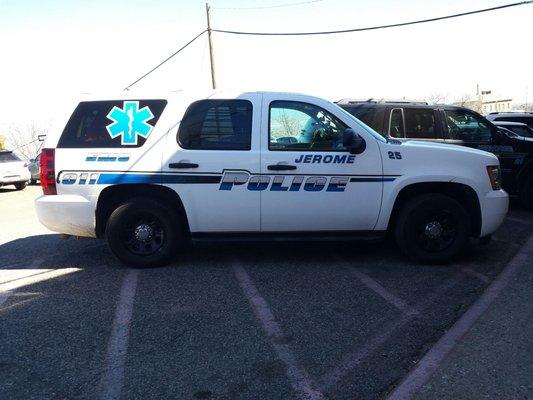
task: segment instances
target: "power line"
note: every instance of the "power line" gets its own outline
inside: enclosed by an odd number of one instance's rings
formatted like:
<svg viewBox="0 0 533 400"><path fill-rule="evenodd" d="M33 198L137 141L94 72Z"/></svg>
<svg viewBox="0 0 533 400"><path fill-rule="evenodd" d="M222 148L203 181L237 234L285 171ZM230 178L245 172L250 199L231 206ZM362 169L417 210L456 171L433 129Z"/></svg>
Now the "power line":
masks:
<svg viewBox="0 0 533 400"><path fill-rule="evenodd" d="M251 32L239 31L216 29L212 29L213 32L240 35L276 36L294 36L317 35L338 34L342 33L357 32L390 28L419 24L461 17L476 14L494 11L512 7L524 5L533 3L533 0L524 1L483 9L449 15L420 20L384 25L360 28L329 31L307 32L291 32L287 33L273 32Z"/></svg>
<svg viewBox="0 0 533 400"><path fill-rule="evenodd" d="M133 82L123 90L127 90L153 72L164 64L175 56L180 52L191 44L197 39L205 33L207 32L207 29L201 32L183 46L164 60L157 65L149 71Z"/></svg>
<svg viewBox="0 0 533 400"><path fill-rule="evenodd" d="M253 10L272 9L276 8L289 7L303 5L320 2L325 0L307 0L309 1L305 1L289 3L279 4L267 6L240 7L211 7L212 9L221 10Z"/></svg>
<svg viewBox="0 0 533 400"><path fill-rule="evenodd" d="M329 31L307 32L294 32L290 33L270 32L254 32L236 31L216 29L205 29L179 49L146 73L126 87L124 90L127 90L153 72L171 59L205 33L209 31L214 32L230 34L243 35L276 36L293 36L316 35L336 34L374 30L405 26L425 23L461 17L476 14L494 11L512 7L524 5L533 3L533 0L521 1L523 2L512 3L494 7L455 14L444 16L406 22L369 27ZM320 1L321 0L306 1L305 3ZM293 6L297 3L291 3Z"/></svg>

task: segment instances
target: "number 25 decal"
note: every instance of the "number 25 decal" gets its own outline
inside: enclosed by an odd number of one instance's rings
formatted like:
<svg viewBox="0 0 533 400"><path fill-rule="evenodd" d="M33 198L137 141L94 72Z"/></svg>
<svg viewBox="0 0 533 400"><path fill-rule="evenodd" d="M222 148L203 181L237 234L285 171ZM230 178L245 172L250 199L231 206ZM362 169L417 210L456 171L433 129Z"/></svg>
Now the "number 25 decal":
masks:
<svg viewBox="0 0 533 400"><path fill-rule="evenodd" d="M400 152L395 152L389 151L388 154L389 158L392 159L398 159L398 160L402 159L402 156Z"/></svg>

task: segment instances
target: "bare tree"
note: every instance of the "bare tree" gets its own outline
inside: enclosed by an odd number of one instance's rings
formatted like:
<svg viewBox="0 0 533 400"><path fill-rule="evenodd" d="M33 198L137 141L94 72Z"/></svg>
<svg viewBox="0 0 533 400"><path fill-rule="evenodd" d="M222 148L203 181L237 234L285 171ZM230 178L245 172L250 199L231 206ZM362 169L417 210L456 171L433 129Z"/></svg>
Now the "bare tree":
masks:
<svg viewBox="0 0 533 400"><path fill-rule="evenodd" d="M280 117L279 122L282 126L283 130L283 135L286 136L298 136L300 132L300 123L298 119L292 117L292 118L288 115L286 113L284 109Z"/></svg>
<svg viewBox="0 0 533 400"><path fill-rule="evenodd" d="M456 99L454 103L461 106L465 106L465 105L470 99L470 95L468 94L464 94L457 99Z"/></svg>
<svg viewBox="0 0 533 400"><path fill-rule="evenodd" d="M441 92L435 92L426 97L426 101L430 104L439 104L446 103L448 98L448 94L445 94Z"/></svg>
<svg viewBox="0 0 533 400"><path fill-rule="evenodd" d="M469 94L465 94L461 96L453 103L455 104L464 107L468 108L479 113L482 113L483 109L483 104L480 98L472 98Z"/></svg>
<svg viewBox="0 0 533 400"><path fill-rule="evenodd" d="M25 126L16 126L9 128L6 134L5 147L10 150L14 151L25 159L33 159L39 154L42 144L43 143L39 140L39 136L46 135L49 129L49 126L39 126L33 122Z"/></svg>

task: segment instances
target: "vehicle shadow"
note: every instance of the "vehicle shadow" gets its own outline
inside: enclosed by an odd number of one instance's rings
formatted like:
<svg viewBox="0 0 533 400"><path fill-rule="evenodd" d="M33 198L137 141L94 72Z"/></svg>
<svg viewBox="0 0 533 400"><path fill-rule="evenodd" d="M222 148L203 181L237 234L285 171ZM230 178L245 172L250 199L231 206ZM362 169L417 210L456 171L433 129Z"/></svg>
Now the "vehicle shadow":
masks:
<svg viewBox="0 0 533 400"><path fill-rule="evenodd" d="M17 191L14 186L10 186L6 187L0 187L0 194L2 193L6 193L13 192Z"/></svg>
<svg viewBox="0 0 533 400"><path fill-rule="evenodd" d="M104 241L95 239L79 239L71 238L65 239L61 234L47 234L26 237L14 240L0 245L0 269L19 269L23 268L40 269L81 268L96 268L102 266L109 268L119 268L120 264L115 259L107 248Z"/></svg>

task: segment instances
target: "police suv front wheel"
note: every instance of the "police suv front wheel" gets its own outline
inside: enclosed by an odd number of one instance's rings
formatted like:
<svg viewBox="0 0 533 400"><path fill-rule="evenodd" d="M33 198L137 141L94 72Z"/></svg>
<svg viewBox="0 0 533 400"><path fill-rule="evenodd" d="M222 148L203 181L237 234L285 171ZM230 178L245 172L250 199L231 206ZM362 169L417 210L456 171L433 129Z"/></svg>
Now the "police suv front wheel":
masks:
<svg viewBox="0 0 533 400"><path fill-rule="evenodd" d="M146 198L138 198L127 201L115 209L109 218L106 229L107 242L114 255L127 266L138 267L147 267L164 265L170 262L175 258L178 247L183 241L183 232L179 216L176 211L162 203Z"/></svg>
<svg viewBox="0 0 533 400"><path fill-rule="evenodd" d="M417 261L437 264L449 262L463 250L468 241L470 230L469 216L464 208L454 199L445 195L437 194L424 194L416 197L407 202L400 211L395 228L395 238L400 249L409 257Z"/></svg>

